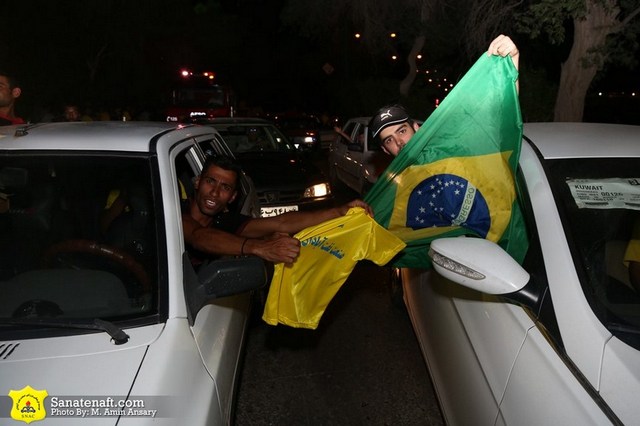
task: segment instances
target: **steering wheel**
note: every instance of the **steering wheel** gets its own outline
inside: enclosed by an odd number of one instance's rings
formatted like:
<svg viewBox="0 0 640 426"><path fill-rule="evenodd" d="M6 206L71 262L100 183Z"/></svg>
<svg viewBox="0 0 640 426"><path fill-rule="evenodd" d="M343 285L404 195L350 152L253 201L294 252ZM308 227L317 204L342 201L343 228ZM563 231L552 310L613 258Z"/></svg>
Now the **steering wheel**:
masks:
<svg viewBox="0 0 640 426"><path fill-rule="evenodd" d="M74 240L67 240L54 244L47 249L44 255L43 261L45 266L50 266L59 255L67 253L82 253L104 258L122 266L135 277L140 284L144 292L151 293L151 281L144 267L129 254L119 249L110 246L104 245L92 240L72 239Z"/></svg>

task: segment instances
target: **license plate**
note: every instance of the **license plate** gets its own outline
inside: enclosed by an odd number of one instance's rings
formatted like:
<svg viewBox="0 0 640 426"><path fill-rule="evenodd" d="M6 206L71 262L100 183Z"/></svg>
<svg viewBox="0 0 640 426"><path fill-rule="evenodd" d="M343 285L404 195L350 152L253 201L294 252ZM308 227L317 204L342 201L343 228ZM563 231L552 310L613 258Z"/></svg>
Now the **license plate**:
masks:
<svg viewBox="0 0 640 426"><path fill-rule="evenodd" d="M283 206L265 207L261 207L261 217L267 217L276 216L283 213L291 211L298 211L298 205L292 205L290 206Z"/></svg>

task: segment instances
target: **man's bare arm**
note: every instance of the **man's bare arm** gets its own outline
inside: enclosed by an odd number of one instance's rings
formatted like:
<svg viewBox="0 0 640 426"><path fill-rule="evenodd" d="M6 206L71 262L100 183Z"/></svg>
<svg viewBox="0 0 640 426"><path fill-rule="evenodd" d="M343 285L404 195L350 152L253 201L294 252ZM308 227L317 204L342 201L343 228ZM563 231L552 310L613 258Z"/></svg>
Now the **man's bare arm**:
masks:
<svg viewBox="0 0 640 426"><path fill-rule="evenodd" d="M323 222L345 215L350 208L355 207L361 207L365 209L370 216L374 215L369 205L360 200L354 200L346 204L332 208L320 210L300 212L288 212L277 216L264 218L251 219L242 230L241 235L254 238L268 236L277 233L294 234L308 227L317 225Z"/></svg>
<svg viewBox="0 0 640 426"><path fill-rule="evenodd" d="M188 214L183 214L182 219L185 242L196 250L213 255L254 255L275 263L293 263L299 254L300 246L299 241L286 235L278 235L267 240L235 235L215 228L202 226Z"/></svg>

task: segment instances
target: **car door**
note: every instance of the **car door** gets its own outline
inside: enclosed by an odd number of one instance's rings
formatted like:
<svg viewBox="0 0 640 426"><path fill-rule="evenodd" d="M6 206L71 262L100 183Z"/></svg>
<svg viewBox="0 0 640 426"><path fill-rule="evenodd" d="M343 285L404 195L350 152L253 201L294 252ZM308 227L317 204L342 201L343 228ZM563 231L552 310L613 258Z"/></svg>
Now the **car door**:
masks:
<svg viewBox="0 0 640 426"><path fill-rule="evenodd" d="M363 163L363 159L365 147L364 132L364 125L353 120L352 126L348 128L350 139L346 145L343 161L344 161L344 168L343 181L351 188L360 193L362 189Z"/></svg>
<svg viewBox="0 0 640 426"><path fill-rule="evenodd" d="M352 159L352 153L349 148L358 124L358 123L350 119L343 128L344 135L339 134L332 146L330 154L330 161L329 170L332 180L336 181L340 181L352 189L357 190L356 180L355 179L356 173Z"/></svg>
<svg viewBox="0 0 640 426"><path fill-rule="evenodd" d="M546 234L537 230L550 226L548 222L542 221L534 214L534 210L546 210L548 206L539 206L523 191L522 205L530 239L530 245L523 266L530 276L529 287L535 289L532 293L535 297L524 306L517 302L475 291L449 281L434 271L403 270L403 283L406 304L429 368L447 423L454 425L480 425L595 424L610 424L593 391L563 352L559 339L556 312L548 291L547 268L541 247L548 245ZM539 175L529 172L527 183L521 174L520 181L527 184L538 194L543 190ZM537 161L531 149L523 147L524 164L529 167ZM492 269L501 269L497 263Z"/></svg>
<svg viewBox="0 0 640 426"><path fill-rule="evenodd" d="M493 298L450 282L432 270L402 269L402 276L404 296L414 329L427 363L446 422L452 425L493 425L498 415L499 405L510 371L526 333L527 319L523 313L513 310Z"/></svg>
<svg viewBox="0 0 640 426"><path fill-rule="evenodd" d="M240 362L240 357L243 345L251 297L250 292L218 299L202 308L197 315L192 326L192 332L205 367L215 383L221 411L226 419L230 417L232 407L234 390ZM188 149L176 155L175 160L176 175L181 182L193 182L201 170L204 159L204 154L195 143ZM215 146L214 136L199 137L198 142L205 143L210 138L209 142ZM177 183L175 189L179 195L182 191L182 186L188 187L188 183Z"/></svg>

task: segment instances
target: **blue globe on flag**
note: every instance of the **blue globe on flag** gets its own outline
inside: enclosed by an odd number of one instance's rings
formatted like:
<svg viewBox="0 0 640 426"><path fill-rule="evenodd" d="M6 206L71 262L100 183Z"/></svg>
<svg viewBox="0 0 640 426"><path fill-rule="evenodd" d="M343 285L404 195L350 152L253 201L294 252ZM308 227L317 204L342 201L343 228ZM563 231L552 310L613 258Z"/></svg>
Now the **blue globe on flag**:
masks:
<svg viewBox="0 0 640 426"><path fill-rule="evenodd" d="M409 196L407 210L407 221L406 226L415 230L428 227L461 226L474 232L482 238L486 237L491 225L491 218L486 200L475 186L462 177L450 174L440 174L428 178L416 185Z"/></svg>

